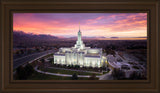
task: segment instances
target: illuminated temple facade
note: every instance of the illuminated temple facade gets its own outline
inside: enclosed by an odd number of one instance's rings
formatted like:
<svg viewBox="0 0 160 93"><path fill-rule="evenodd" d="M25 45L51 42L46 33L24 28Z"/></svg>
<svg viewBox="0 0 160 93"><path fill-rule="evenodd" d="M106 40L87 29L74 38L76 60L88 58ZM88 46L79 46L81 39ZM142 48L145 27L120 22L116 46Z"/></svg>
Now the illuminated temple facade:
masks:
<svg viewBox="0 0 160 93"><path fill-rule="evenodd" d="M78 35L76 43L74 46L75 47L67 48L60 48L59 51L54 54L54 64L70 65L79 65L81 67L102 67L103 63L102 52L102 48L95 48L85 47L85 45L82 40L81 37L82 37L81 35L80 26L79 28Z"/></svg>

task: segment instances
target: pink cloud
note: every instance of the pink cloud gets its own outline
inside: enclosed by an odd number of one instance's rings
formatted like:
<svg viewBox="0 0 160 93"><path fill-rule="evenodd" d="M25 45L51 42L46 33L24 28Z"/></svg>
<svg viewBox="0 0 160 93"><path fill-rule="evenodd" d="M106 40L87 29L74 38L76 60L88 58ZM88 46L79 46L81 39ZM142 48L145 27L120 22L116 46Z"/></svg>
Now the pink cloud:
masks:
<svg viewBox="0 0 160 93"><path fill-rule="evenodd" d="M99 20L104 18L104 16L100 16L94 19L90 19L86 20L87 22L87 24L91 24L98 23L98 19Z"/></svg>
<svg viewBox="0 0 160 93"><path fill-rule="evenodd" d="M134 32L136 35L138 30L142 32L141 35L142 36L144 35L145 37L147 30L147 15L146 13L142 13L134 14L127 15L127 13L120 14L115 14L113 13L112 15L104 16L99 16L92 18L88 18L84 21L87 23L81 23L81 30L84 34L85 35L101 35L101 36L109 34L110 31L110 34L114 33L118 33L123 32L123 36L125 36L125 32L124 34L125 31L127 36L128 35L130 34L127 32ZM39 18L39 19L34 15L31 13L27 14L24 14L20 16L14 16L13 25L13 30L17 31L17 30L26 32L26 33L45 34L62 35L66 35L68 34L73 35L77 35L78 27L78 21L76 25L75 23L76 19L66 19L68 18L50 20L46 20L42 18ZM132 36L133 33L129 35ZM92 32L97 31L94 33ZM120 33L119 35L121 36ZM65 15L64 17L66 17Z"/></svg>

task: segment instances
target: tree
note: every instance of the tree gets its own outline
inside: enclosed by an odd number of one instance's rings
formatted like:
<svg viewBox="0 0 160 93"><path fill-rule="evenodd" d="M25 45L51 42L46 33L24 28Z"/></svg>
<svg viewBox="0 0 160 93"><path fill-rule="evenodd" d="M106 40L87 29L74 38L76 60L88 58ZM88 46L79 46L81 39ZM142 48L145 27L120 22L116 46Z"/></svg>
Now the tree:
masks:
<svg viewBox="0 0 160 93"><path fill-rule="evenodd" d="M79 69L81 67L79 65L75 65L75 69Z"/></svg>
<svg viewBox="0 0 160 93"><path fill-rule="evenodd" d="M45 72L46 70L47 72L47 70L45 62L45 59L43 58L42 57L41 61L43 65L42 69L43 67Z"/></svg>
<svg viewBox="0 0 160 93"><path fill-rule="evenodd" d="M28 64L24 67L20 66L16 69L17 79L21 80L25 80L30 76L33 74L34 70L31 64Z"/></svg>
<svg viewBox="0 0 160 93"><path fill-rule="evenodd" d="M43 64L45 62L44 58L42 58L41 61Z"/></svg>
<svg viewBox="0 0 160 93"><path fill-rule="evenodd" d="M49 61L51 64L54 64L54 59L52 58L50 58Z"/></svg>
<svg viewBox="0 0 160 93"><path fill-rule="evenodd" d="M20 51L16 51L16 55L19 55L20 53Z"/></svg>
<svg viewBox="0 0 160 93"><path fill-rule="evenodd" d="M96 74L92 74L90 78L89 76L89 80L95 80L96 78Z"/></svg>
<svg viewBox="0 0 160 93"><path fill-rule="evenodd" d="M112 75L114 79L118 79L118 80L126 78L125 77L125 72L119 69L115 68L116 69L113 69Z"/></svg>
<svg viewBox="0 0 160 93"><path fill-rule="evenodd" d="M141 79L145 79L141 74L135 71L133 73L132 71L132 75L131 73L129 79L134 80Z"/></svg>
<svg viewBox="0 0 160 93"><path fill-rule="evenodd" d="M114 50L116 49L115 45L111 44L110 47L113 51Z"/></svg>
<svg viewBox="0 0 160 93"><path fill-rule="evenodd" d="M24 67L20 66L16 69L17 79L22 80L26 80L27 79L27 75L25 70Z"/></svg>
<svg viewBox="0 0 160 93"><path fill-rule="evenodd" d="M75 72L72 76L72 80L78 80L78 77L76 73Z"/></svg>
<svg viewBox="0 0 160 93"><path fill-rule="evenodd" d="M34 70L31 64L27 64L24 69L25 69L27 76L33 75L31 74L35 71Z"/></svg>
<svg viewBox="0 0 160 93"><path fill-rule="evenodd" d="M22 54L24 54L24 50L21 49L20 52Z"/></svg>
<svg viewBox="0 0 160 93"><path fill-rule="evenodd" d="M41 61L44 67L45 64L45 59L43 57L40 61Z"/></svg>

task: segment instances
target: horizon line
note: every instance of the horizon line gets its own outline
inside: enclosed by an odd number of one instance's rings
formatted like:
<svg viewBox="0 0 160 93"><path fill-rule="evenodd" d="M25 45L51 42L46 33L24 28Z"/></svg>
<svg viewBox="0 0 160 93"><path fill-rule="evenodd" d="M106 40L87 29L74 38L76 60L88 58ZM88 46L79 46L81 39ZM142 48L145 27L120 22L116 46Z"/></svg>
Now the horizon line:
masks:
<svg viewBox="0 0 160 93"><path fill-rule="evenodd" d="M23 31L12 31L15 32L21 32L25 34L36 35L47 35L52 36L59 37L63 38L61 37L66 38L74 38L78 36L76 35L59 35L45 34L39 34L31 33L27 33ZM147 38L147 36L143 36L131 37L125 37L113 36L109 37L105 36L90 36L82 35L82 37L95 38Z"/></svg>

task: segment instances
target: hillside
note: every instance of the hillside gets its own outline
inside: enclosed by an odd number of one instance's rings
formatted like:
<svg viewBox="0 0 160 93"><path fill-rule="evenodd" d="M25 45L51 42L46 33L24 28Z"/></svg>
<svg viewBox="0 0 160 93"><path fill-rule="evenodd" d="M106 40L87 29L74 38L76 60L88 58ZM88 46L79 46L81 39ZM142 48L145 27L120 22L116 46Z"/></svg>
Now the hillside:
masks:
<svg viewBox="0 0 160 93"><path fill-rule="evenodd" d="M57 39L59 38L54 36L41 34L39 35L25 33L22 31L13 31L13 46L16 47L20 45L22 46L26 45L30 46L28 45L34 45L35 43L35 45L39 43L46 42L47 42L47 43L56 39Z"/></svg>

